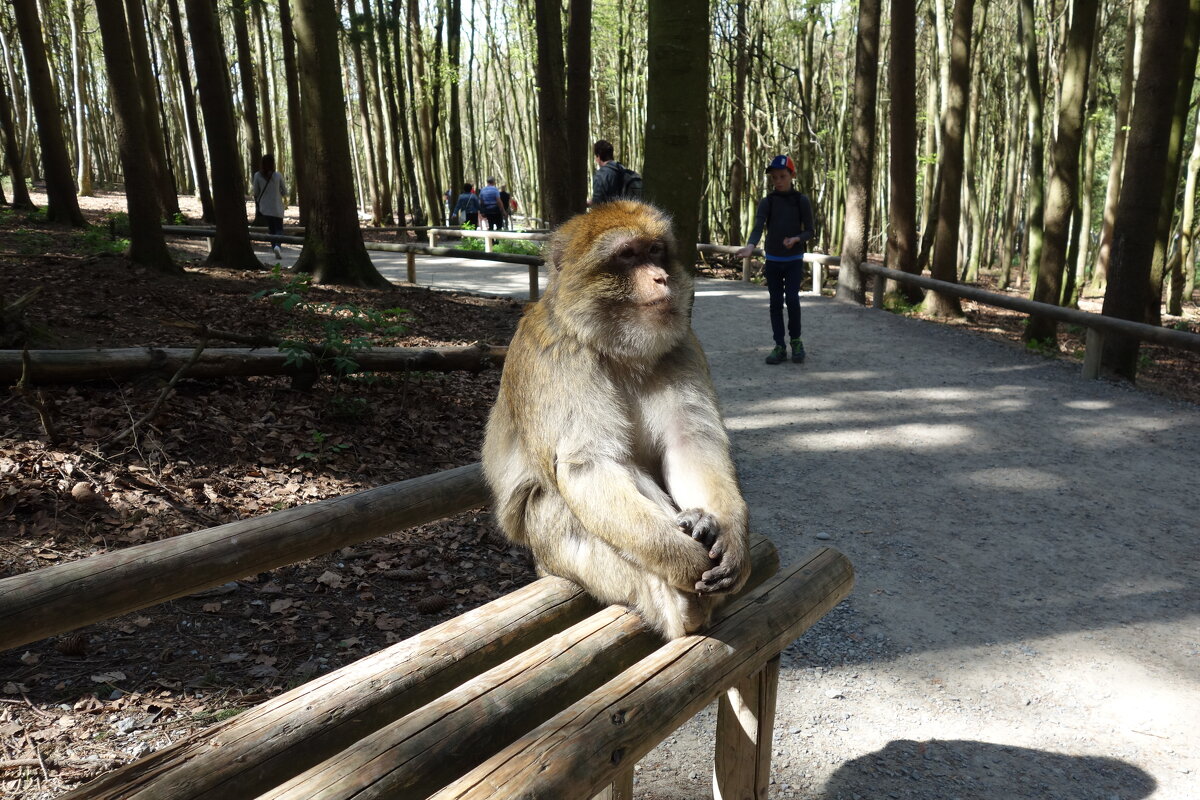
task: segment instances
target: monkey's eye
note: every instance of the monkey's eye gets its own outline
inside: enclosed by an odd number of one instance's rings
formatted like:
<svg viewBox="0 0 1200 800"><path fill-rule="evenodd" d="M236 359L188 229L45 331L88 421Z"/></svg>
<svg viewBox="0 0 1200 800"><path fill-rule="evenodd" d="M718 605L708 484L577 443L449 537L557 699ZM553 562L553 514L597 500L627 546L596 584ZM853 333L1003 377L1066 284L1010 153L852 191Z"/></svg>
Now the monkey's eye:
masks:
<svg viewBox="0 0 1200 800"><path fill-rule="evenodd" d="M636 250L631 246L623 246L618 252L618 257L626 261L633 261L636 257Z"/></svg>
<svg viewBox="0 0 1200 800"><path fill-rule="evenodd" d="M660 243L656 242L649 247L648 254L652 257L657 258L663 256L664 248Z"/></svg>

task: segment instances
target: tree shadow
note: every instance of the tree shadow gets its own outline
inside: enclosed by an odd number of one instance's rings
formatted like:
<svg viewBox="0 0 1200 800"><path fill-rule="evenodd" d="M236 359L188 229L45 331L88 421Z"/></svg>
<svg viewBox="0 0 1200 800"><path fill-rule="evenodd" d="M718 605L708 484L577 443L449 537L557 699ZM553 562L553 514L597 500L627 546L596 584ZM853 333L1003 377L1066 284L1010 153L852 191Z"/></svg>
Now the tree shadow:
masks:
<svg viewBox="0 0 1200 800"><path fill-rule="evenodd" d="M845 763L830 776L819 796L825 800L851 800L855 798L961 798L965 800L1009 800L1013 798L1053 798L1057 800L1135 800L1149 796L1158 786L1152 776L1136 766L1114 758L1070 755L1020 747L967 740L936 740L893 740L884 748Z"/></svg>

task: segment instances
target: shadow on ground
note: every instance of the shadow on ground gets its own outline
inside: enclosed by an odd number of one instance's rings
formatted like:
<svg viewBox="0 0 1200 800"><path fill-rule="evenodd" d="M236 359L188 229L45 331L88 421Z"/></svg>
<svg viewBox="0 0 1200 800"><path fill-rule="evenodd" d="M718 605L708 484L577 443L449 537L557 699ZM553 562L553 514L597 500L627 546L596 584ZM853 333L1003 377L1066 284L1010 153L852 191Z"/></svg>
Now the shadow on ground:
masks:
<svg viewBox="0 0 1200 800"><path fill-rule="evenodd" d="M957 798L976 800L1010 800L1014 798L1053 798L1057 800L1135 800L1149 796L1156 788L1156 781L1143 770L1114 758L1077 756L968 740L894 740L883 748L845 763L833 773L818 796L826 800L855 800L859 798L920 798L926 800Z"/></svg>

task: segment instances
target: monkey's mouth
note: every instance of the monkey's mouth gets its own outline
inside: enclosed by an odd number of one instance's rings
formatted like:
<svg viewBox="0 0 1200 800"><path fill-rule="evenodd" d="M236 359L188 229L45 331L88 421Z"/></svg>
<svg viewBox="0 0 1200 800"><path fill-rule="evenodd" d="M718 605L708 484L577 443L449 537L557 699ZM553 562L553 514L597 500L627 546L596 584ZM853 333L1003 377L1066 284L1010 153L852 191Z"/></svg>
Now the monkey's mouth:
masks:
<svg viewBox="0 0 1200 800"><path fill-rule="evenodd" d="M668 296L664 296L660 298L642 303L641 307L648 309L659 309L671 306L671 298Z"/></svg>

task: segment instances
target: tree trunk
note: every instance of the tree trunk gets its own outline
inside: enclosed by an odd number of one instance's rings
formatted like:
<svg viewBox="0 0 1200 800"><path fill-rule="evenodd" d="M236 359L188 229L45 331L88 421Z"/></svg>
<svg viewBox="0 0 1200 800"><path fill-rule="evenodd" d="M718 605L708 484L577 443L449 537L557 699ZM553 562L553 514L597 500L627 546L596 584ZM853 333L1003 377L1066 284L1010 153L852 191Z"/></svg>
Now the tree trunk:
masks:
<svg viewBox="0 0 1200 800"><path fill-rule="evenodd" d="M1044 199L1044 168L1043 105L1042 88L1040 79L1034 17L1033 0L1019 0L1018 26L1024 53L1025 94L1027 103L1029 150L1027 192L1026 235L1025 262L1030 274L1031 285L1036 283L1043 245Z"/></svg>
<svg viewBox="0 0 1200 800"><path fill-rule="evenodd" d="M1033 300L1056 305L1061 303L1064 270L1068 267L1067 258L1072 217L1074 213L1078 194L1079 164L1093 40L1099 4L1098 0L1072 0L1072 17L1062 69L1057 135L1053 147L1053 160L1043 226L1044 233L1043 248L1037 280L1032 295ZM1057 324L1052 318L1031 314L1023 336L1026 342L1057 343Z"/></svg>
<svg viewBox="0 0 1200 800"><path fill-rule="evenodd" d="M145 146L142 157L148 162L158 195L161 214L172 219L179 211L178 197L165 143L156 79L154 74L147 37L146 21L142 9L141 0L125 0L129 38L136 78L135 90L141 94L141 106L144 116L143 123L146 129Z"/></svg>
<svg viewBox="0 0 1200 800"><path fill-rule="evenodd" d="M1162 320L1162 303L1164 276L1166 271L1168 248L1175 208L1181 162L1182 144L1194 78L1194 66L1196 62L1200 16L1200 0L1191 0L1187 27L1185 31L1180 75L1173 104L1174 111L1167 155L1165 179L1156 229L1157 233L1146 299L1147 306L1145 319L1148 323L1158 325Z"/></svg>
<svg viewBox="0 0 1200 800"><path fill-rule="evenodd" d="M77 227L87 227L79 206L64 137L59 101L50 73L36 0L13 0L11 6L14 12L25 59L28 84L28 94L36 121L48 198L47 221L68 224Z"/></svg>
<svg viewBox="0 0 1200 800"><path fill-rule="evenodd" d="M1152 3L1148 6L1144 20L1144 41L1139 60L1139 67L1125 160L1125 171L1117 211L1108 279L1103 308L1104 315L1144 322L1147 291L1162 195L1165 188L1167 157L1189 9L1182 3ZM1105 337L1100 366L1102 374L1131 381L1136 379L1139 340L1110 332Z"/></svg>
<svg viewBox="0 0 1200 800"><path fill-rule="evenodd" d="M1092 279L1086 291L1089 295L1102 295L1105 291L1118 202L1120 197L1127 138L1127 123L1133 96L1135 56L1143 31L1137 23L1137 13L1140 3L1135 0L1131 0L1128 11L1120 92L1114 116L1112 155L1103 211L1103 224Z"/></svg>
<svg viewBox="0 0 1200 800"><path fill-rule="evenodd" d="M323 0L296 0L294 22L305 125L304 139L307 151L310 197L304 247L295 265L296 270L312 274L314 283L386 288L391 285L375 268L365 248L358 222L352 181L345 101L341 84L341 62L338 44L339 21L333 5Z"/></svg>
<svg viewBox="0 0 1200 800"><path fill-rule="evenodd" d="M246 7L251 0L232 0L232 18L235 41L242 105L241 127L248 150L249 168L239 172L248 175L259 169L263 152L257 102L254 84L254 68L249 38Z"/></svg>
<svg viewBox="0 0 1200 800"><path fill-rule="evenodd" d="M936 279L957 283L958 244L964 159L964 125L970 87L970 41L974 0L956 0L954 6L950 50L949 91L942 119L942 152L939 211L931 274ZM958 298L930 290L922 305L922 312L939 317L955 317L963 315Z"/></svg>
<svg viewBox="0 0 1200 800"><path fill-rule="evenodd" d="M590 163L591 144L589 140L588 110L590 98L592 0L570 0L567 43L566 84L566 121L569 167L565 176L569 214L581 213L586 210L590 187L585 181L586 172L583 166Z"/></svg>
<svg viewBox="0 0 1200 800"><path fill-rule="evenodd" d="M168 0L168 6L180 79L183 91L182 104L184 108L187 131L190 140L194 174L202 208L202 218L208 222L215 222L215 213L209 181L207 164L199 122L196 111L196 92L192 83L191 71L188 60L189 52L184 36L182 23L177 0Z"/></svg>
<svg viewBox="0 0 1200 800"><path fill-rule="evenodd" d="M1195 258L1193 237L1195 233L1195 206L1197 191L1197 180L1200 175L1200 136L1194 136L1193 148L1188 161L1180 227L1179 252L1181 271L1186 273L1186 277L1178 276L1184 280L1178 280L1173 275L1170 314L1178 316L1182 313L1182 301L1185 296L1189 303L1194 290ZM1200 130L1200 113L1197 115L1197 130Z"/></svg>
<svg viewBox="0 0 1200 800"><path fill-rule="evenodd" d="M164 273L183 274L183 270L174 263L167 249L161 225L161 209L155 189L155 175L145 155L149 146L146 140L147 130L143 119L148 113L137 85L138 81L125 13L118 3L102 2L95 6L103 43L104 57L115 116L117 135L125 179L125 190L130 230L130 258L136 263Z"/></svg>
<svg viewBox="0 0 1200 800"><path fill-rule="evenodd" d="M644 183L647 197L672 215L678 240L680 260L688 270L694 270L700 201L704 191L704 169L708 130L710 18L708 0L649 0L647 34L647 101L645 127Z"/></svg>
<svg viewBox="0 0 1200 800"><path fill-rule="evenodd" d="M540 143L540 178L543 213L551 226L555 226L572 216L570 145L567 120L565 74L561 17L558 4L537 2L534 7L537 51L537 80L538 124Z"/></svg>
<svg viewBox="0 0 1200 800"><path fill-rule="evenodd" d="M876 124L876 100L878 72L881 6L879 0L859 0L855 65L853 123L843 241L841 245L841 259L836 292L837 299L861 304L865 297L864 281L859 266L866 258L872 197Z"/></svg>
<svg viewBox="0 0 1200 800"><path fill-rule="evenodd" d="M11 101L3 81L0 79L0 134L2 134L6 161L12 178L13 186L12 206L15 208L32 209L34 205L28 192L20 147L17 140L16 125L13 118Z"/></svg>
<svg viewBox="0 0 1200 800"><path fill-rule="evenodd" d="M746 138L746 88L749 65L749 52L751 44L748 37L747 18L748 0L734 0L736 8L736 21L735 36L731 45L733 50L733 96L730 111L730 165L727 243L745 242L746 232L742 230L742 207L745 202L747 169L746 164L747 143Z"/></svg>
<svg viewBox="0 0 1200 800"><path fill-rule="evenodd" d="M917 273L916 187L916 41L916 0L892 0L890 8L890 36L889 85L890 103L890 197L886 263L890 268L913 274ZM909 304L919 303L924 295L918 287L889 281L886 290L889 295L902 294Z"/></svg>
<svg viewBox="0 0 1200 800"><path fill-rule="evenodd" d="M388 226L395 223L394 207L392 199L394 183L389 159L390 147L393 131L388 127L382 97L386 83L376 43L376 30L382 26L382 18L373 14L369 0L362 0L363 15L366 22L367 70L371 77L372 90L369 94L371 109L372 129L375 143L374 152L376 178L380 188L380 220Z"/></svg>
<svg viewBox="0 0 1200 800"><path fill-rule="evenodd" d="M80 196L94 196L93 180L90 154L91 146L88 134L88 108L86 100L84 73L87 54L85 50L86 37L81 35L81 18L85 16L86 8L81 0L66 0L71 39L71 75L74 103L77 173Z"/></svg>
<svg viewBox="0 0 1200 800"><path fill-rule="evenodd" d="M248 235L246 213L246 180L237 147L231 93L227 80L229 73L224 55L225 51L212 0L185 0L201 105L212 170L215 233L207 262L235 269L263 269L253 250Z"/></svg>
<svg viewBox="0 0 1200 800"><path fill-rule="evenodd" d="M431 101L425 91L428 82L424 52L424 45L421 39L422 28L417 0L408 0L408 33L412 51L412 64L415 80L416 95L410 95L410 100L415 106L418 124L417 128L419 137L425 200L430 210L430 218L437 224L444 223L442 193L437 187L438 181L434 153L436 147L434 135Z"/></svg>
<svg viewBox="0 0 1200 800"><path fill-rule="evenodd" d="M278 161L281 154L276 147L276 139L274 133L274 107L271 101L271 95L268 77L268 64L270 63L272 50L268 45L264 28L263 11L264 3L252 3L251 8L256 40L256 48L255 79L262 112L260 118L262 133L262 144L264 151L274 153Z"/></svg>
<svg viewBox="0 0 1200 800"><path fill-rule="evenodd" d="M462 0L449 0L448 33L447 52L450 63L449 110L449 176L451 193L458 191L464 181L463 142L460 102L460 87L464 73L460 73L461 63L461 46ZM470 82L470 75L466 75L466 80Z"/></svg>
<svg viewBox="0 0 1200 800"><path fill-rule="evenodd" d="M290 0L279 0L280 24L287 98L288 102L287 118L292 152L298 155L293 160L292 166L295 176L295 185L292 189L292 201L298 205L301 226L307 223L307 201L309 193L307 159L300 155L308 152L304 136L304 117L301 102L295 45L295 39L290 6Z"/></svg>
<svg viewBox="0 0 1200 800"><path fill-rule="evenodd" d="M381 177L378 172L376 144L372 128L368 83L368 74L364 66L362 40L371 36L368 29L369 21L367 13L358 13L356 0L349 0L351 28L349 35L354 67L354 73L358 88L358 109L364 145L367 181L369 191L371 208L371 225L378 226L383 224L383 203L381 185Z"/></svg>

